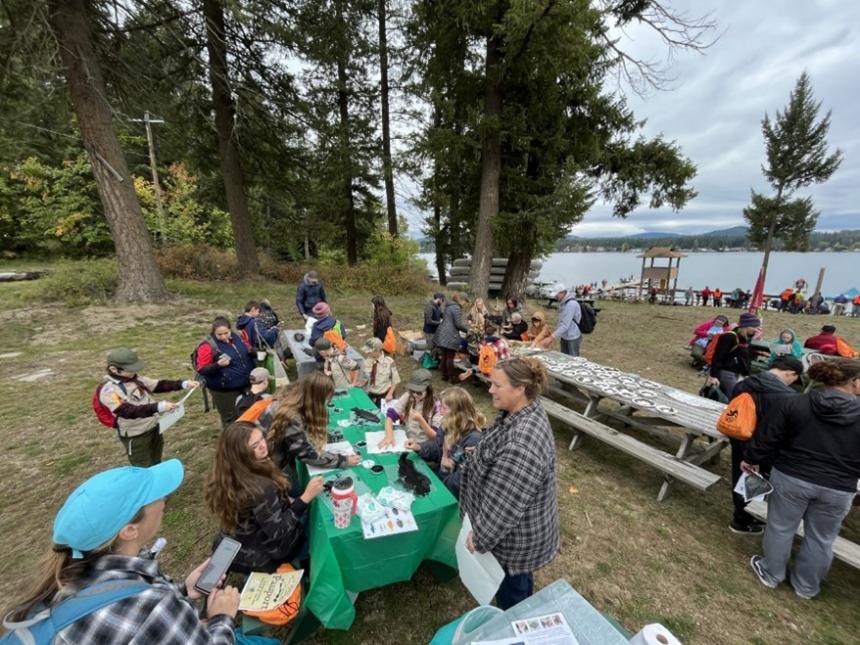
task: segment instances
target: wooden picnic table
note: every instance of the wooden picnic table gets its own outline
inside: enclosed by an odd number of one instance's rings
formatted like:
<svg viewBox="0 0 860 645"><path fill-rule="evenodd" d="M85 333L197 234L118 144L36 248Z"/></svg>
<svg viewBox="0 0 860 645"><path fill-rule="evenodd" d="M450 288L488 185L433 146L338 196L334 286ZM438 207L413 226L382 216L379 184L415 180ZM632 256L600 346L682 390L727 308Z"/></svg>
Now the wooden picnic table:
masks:
<svg viewBox="0 0 860 645"><path fill-rule="evenodd" d="M572 411L566 414L556 402L553 415L575 427L569 450L579 448L586 433L608 443L663 471L666 477L657 498L663 501L669 490L674 477L706 491L722 478L699 467L703 463L714 460L728 443L728 438L716 429L716 423L725 405L700 397L634 374L598 364L581 357L572 357L556 351L536 352L533 356L543 362L553 379L570 387L551 389L552 394L585 402L585 411L580 415ZM625 426L637 428L661 439L681 443L673 456L629 436L619 436L619 431L598 422L606 417L619 421ZM600 405L605 401L614 401L618 407Z"/></svg>

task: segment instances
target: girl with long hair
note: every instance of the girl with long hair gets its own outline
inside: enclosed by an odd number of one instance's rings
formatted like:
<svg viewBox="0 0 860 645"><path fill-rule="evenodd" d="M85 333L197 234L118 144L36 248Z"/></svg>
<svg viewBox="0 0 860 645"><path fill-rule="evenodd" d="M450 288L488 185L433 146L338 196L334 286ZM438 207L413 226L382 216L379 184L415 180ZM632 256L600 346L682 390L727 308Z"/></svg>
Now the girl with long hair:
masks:
<svg viewBox="0 0 860 645"><path fill-rule="evenodd" d="M482 428L486 425L486 418L475 406L473 399L465 389L455 386L443 390L440 397L442 419L441 428L435 439L419 442L412 440L407 441L406 448L417 452L426 462L438 464L435 472L454 495L459 498L461 475L461 468L480 440Z"/></svg>
<svg viewBox="0 0 860 645"><path fill-rule="evenodd" d="M314 372L289 385L277 395L277 409L273 416L267 438L274 462L280 469L295 479L295 459L299 460L308 465L329 468L340 468L361 462L358 455L344 456L325 451L328 417L327 405L335 392L332 379L321 372Z"/></svg>
<svg viewBox="0 0 860 645"><path fill-rule="evenodd" d="M384 342L386 336L387 330L391 325L392 312L387 306L382 296L377 295L372 298L371 302L373 307L373 317L372 322L373 336Z"/></svg>
<svg viewBox="0 0 860 645"><path fill-rule="evenodd" d="M301 550L306 539L302 525L305 512L310 503L323 489L323 479L319 477L312 478L303 492L293 500L289 495L290 482L269 457L268 447L261 430L255 424L247 422L235 422L222 432L216 450L214 462L205 486L205 500L208 508L216 516L223 534L239 541L243 545L230 569L244 574L253 571L274 572L280 565L293 559Z"/></svg>

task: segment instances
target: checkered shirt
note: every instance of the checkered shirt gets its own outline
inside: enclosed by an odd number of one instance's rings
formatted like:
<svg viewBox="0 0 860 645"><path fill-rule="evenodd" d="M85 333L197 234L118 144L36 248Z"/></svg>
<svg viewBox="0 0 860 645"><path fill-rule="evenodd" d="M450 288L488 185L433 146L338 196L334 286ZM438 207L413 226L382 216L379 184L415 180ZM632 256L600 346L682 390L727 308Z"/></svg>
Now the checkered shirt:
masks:
<svg viewBox="0 0 860 645"><path fill-rule="evenodd" d="M81 583L81 588L106 580L137 580L149 583L150 587L143 592L101 608L59 632L53 643L61 645L97 644L102 645L201 645L205 644L234 645L233 620L227 615L218 615L203 624L194 605L171 580L160 573L156 561L129 556L107 555L94 562L91 575Z"/></svg>
<svg viewBox="0 0 860 645"><path fill-rule="evenodd" d="M514 414L503 412L485 432L473 455L462 468L461 514L468 513L473 526L475 547L478 552L491 552L511 575L533 572L551 562L559 551L558 511L555 478L555 445L550 423L542 406L536 401Z"/></svg>

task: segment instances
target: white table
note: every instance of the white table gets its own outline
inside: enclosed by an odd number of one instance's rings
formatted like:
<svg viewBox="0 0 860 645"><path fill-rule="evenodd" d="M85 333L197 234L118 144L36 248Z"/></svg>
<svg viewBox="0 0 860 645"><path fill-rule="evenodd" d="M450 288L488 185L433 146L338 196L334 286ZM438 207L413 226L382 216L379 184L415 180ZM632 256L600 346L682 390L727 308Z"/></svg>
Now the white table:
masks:
<svg viewBox="0 0 860 645"><path fill-rule="evenodd" d="M313 351L308 342L309 336L303 328L299 330L283 330L279 333L282 345L289 348L290 353L296 362L297 374L299 379L306 375L316 370L316 362ZM360 369L364 360L362 355L351 346L347 346L347 356L355 361ZM296 334L299 334L304 338L300 341L296 340Z"/></svg>

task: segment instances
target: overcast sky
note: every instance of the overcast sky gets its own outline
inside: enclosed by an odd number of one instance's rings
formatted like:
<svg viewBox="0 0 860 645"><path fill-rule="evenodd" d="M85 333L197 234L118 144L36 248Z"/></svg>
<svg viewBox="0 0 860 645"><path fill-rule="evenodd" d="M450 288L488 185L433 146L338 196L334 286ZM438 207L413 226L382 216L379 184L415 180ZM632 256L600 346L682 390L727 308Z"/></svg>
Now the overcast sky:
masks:
<svg viewBox="0 0 860 645"><path fill-rule="evenodd" d="M742 210L749 202L750 188L769 193L760 169L765 153L759 124L766 111L772 118L776 110L784 108L796 81L804 69L810 74L816 98L822 103L822 112L833 110L829 142L843 150L843 164L827 183L802 190L798 195L811 195L820 214L818 230L860 229L860 128L860 3L855 0L770 0L764 1L672 0L672 6L691 15L711 12L722 36L705 54L679 53L668 67L675 80L671 92L653 92L642 99L628 92L628 99L637 117L647 119L644 131L647 136L661 135L678 142L685 153L699 168L693 184L699 196L680 212L640 208L624 221L612 217L608 207L597 204L572 233L583 236L633 234L644 231L701 232L743 224ZM629 29L626 48L649 59L662 60L666 49L644 28Z"/></svg>
<svg viewBox="0 0 860 645"><path fill-rule="evenodd" d="M697 165L698 172L692 183L699 196L679 213L642 207L623 220L613 218L608 207L598 202L571 233L582 236L635 234L646 230L685 233L709 231L743 224L742 210L749 202L750 188L770 194L760 169L765 154L760 125L766 111L770 116L787 105L790 93L803 69L810 74L815 95L822 105L821 115L832 109L831 148L839 146L845 155L841 167L827 183L800 191L798 195L811 195L820 214L818 230L860 229L860 126L860 0L667 0L673 8L692 17L709 13L716 22L720 39L703 54L679 51L667 65L673 80L670 91L654 91L643 97L625 92L637 118L646 119L643 134L677 141L684 153ZM634 27L626 31L625 50L650 60L665 61L667 50L647 27ZM420 236L422 215L401 201L410 221L410 234ZM407 194L416 192L403 186Z"/></svg>

